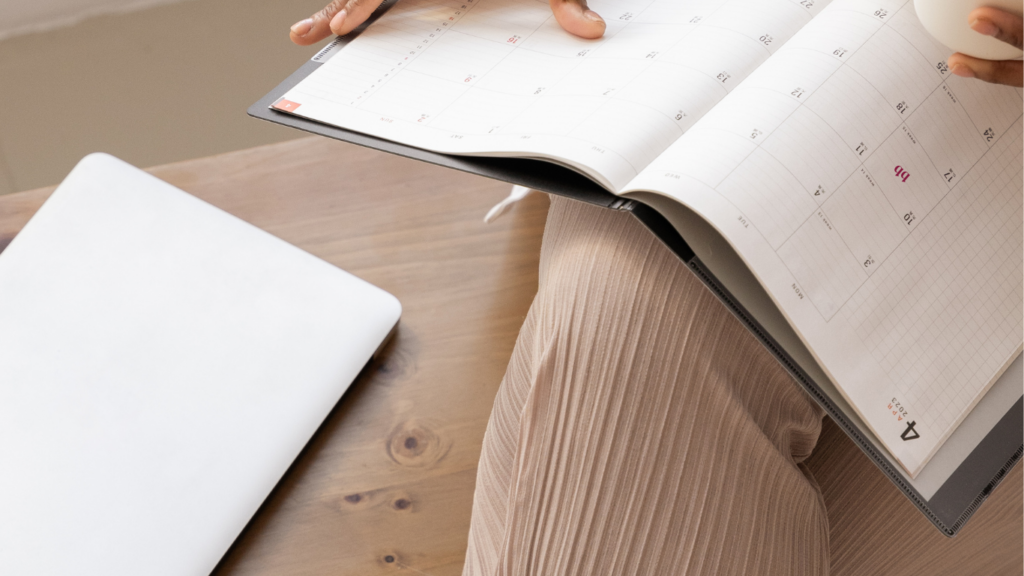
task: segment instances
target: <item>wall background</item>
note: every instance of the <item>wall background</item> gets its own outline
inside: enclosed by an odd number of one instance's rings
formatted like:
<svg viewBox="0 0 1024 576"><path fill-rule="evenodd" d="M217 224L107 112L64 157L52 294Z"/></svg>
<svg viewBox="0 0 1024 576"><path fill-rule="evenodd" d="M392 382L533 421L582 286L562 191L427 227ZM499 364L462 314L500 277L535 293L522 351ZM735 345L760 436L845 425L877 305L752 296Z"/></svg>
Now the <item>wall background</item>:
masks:
<svg viewBox="0 0 1024 576"><path fill-rule="evenodd" d="M185 1L183 0L12 0L0 3L0 40L22 34L47 31L76 24L89 17L105 14L139 10L162 4Z"/></svg>
<svg viewBox="0 0 1024 576"><path fill-rule="evenodd" d="M288 40L289 25L320 10L328 0L0 0L0 26L11 31L10 17L41 28L39 32L19 34L0 41L0 194L58 184L82 156L98 151L110 153L141 168L262 145L303 136L301 132L249 118L244 110L312 56L320 46L297 47ZM62 13L48 24L39 20L40 15ZM77 24L55 28L57 22L70 22L77 17Z"/></svg>

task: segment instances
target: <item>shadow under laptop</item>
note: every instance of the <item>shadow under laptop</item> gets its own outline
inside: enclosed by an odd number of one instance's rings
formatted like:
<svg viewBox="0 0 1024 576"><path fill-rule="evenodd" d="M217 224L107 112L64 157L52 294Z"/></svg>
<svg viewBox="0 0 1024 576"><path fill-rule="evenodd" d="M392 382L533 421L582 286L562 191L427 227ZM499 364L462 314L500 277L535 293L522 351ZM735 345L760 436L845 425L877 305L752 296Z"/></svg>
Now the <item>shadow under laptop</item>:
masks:
<svg viewBox="0 0 1024 576"><path fill-rule="evenodd" d="M351 415L371 390L386 388L392 382L415 371L415 361L409 347L415 336L404 333L400 322L394 333L377 355L368 362L319 427L211 573L220 576L236 572L242 558L250 560L261 555L252 549L259 547L258 534L278 517L289 496L299 485L317 475L330 472L326 470L314 470L318 455L331 448L333 439L342 434L343 423L351 423ZM427 448L422 434L407 435L399 439L390 438L381 443L389 448L396 442L407 447L405 452L424 452ZM370 499L364 493L354 493L342 497L347 503L366 506ZM397 499L393 504L396 509L409 508L409 499Z"/></svg>

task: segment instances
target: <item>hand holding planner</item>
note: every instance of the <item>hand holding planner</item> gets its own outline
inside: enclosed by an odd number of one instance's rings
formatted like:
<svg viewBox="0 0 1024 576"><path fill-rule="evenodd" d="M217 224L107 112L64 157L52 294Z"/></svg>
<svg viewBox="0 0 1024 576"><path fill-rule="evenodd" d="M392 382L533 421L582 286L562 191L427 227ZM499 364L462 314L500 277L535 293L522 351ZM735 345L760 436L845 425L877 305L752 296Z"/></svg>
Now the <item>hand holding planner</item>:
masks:
<svg viewBox="0 0 1024 576"><path fill-rule="evenodd" d="M384 0L333 0L324 8L312 16L293 25L290 30L291 41L299 45L308 45L319 41L331 34L343 36L351 32L369 18ZM561 27L570 33L583 38L592 39L601 37L604 33L606 25L603 19L595 12L588 9L587 0L549 0L552 12Z"/></svg>

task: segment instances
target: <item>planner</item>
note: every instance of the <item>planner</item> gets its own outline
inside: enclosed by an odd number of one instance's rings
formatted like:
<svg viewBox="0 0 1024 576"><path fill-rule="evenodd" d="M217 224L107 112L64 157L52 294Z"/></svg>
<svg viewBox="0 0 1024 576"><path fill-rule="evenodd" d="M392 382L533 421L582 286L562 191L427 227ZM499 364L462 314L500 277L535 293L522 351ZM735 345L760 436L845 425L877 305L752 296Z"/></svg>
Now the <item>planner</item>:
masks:
<svg viewBox="0 0 1024 576"><path fill-rule="evenodd" d="M791 360L797 347L810 356L788 368L817 383L848 418L878 442L903 471L894 475L912 484L1022 351L1022 91L953 77L944 63L951 52L927 34L907 0L639 0L591 2L608 24L604 38L585 41L562 32L546 3L527 0L400 1L351 41L338 39L316 56L311 67L274 94L257 116L309 121L306 129L342 128L351 141L396 143L420 152L407 153L483 173L545 173L538 160L585 176L593 185L569 185L605 205L631 210L690 255L735 253L737 266L715 270L690 264L724 296L747 289L742 281L725 288L715 278L748 275L783 320L761 338ZM776 312L754 312L749 324L755 330ZM573 178L547 178L553 192ZM1009 405L985 417L999 422Z"/></svg>

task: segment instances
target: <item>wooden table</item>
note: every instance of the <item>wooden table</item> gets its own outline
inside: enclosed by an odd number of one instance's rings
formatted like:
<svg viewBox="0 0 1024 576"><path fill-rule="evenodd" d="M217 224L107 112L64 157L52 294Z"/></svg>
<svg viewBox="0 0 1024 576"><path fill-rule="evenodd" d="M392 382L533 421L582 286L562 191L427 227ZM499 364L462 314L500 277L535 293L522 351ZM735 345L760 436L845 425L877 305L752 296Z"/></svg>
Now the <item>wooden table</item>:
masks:
<svg viewBox="0 0 1024 576"><path fill-rule="evenodd" d="M151 173L397 295L405 310L396 338L347 394L217 569L217 574L452 575L461 574L478 456L487 416L519 328L536 289L538 253L547 205L544 195L533 195L496 223L485 226L481 216L509 191L504 184L320 138L311 138L154 168ZM831 422L827 421L820 444L809 463L828 503L833 575L1022 574L1022 473L1018 465L956 539L944 538ZM0 197L0 249L4 248L53 190L48 188Z"/></svg>

